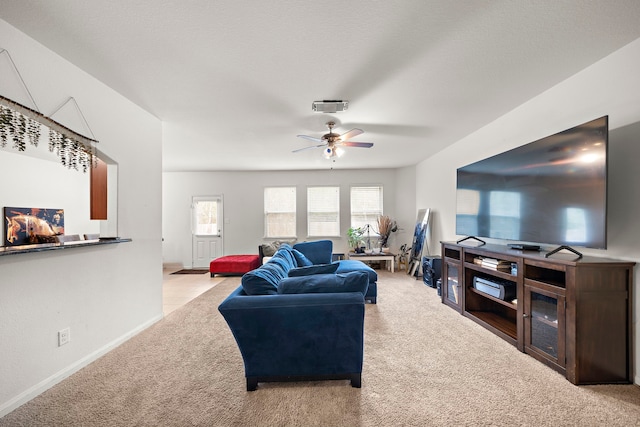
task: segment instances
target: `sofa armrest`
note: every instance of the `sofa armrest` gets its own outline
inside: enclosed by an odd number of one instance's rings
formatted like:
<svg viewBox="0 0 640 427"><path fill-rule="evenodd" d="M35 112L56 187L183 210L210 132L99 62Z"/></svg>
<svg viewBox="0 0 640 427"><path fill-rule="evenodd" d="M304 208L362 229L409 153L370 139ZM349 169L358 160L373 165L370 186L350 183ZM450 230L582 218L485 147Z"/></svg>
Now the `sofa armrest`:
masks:
<svg viewBox="0 0 640 427"><path fill-rule="evenodd" d="M340 373L358 373L362 371L364 329L364 296L358 292L246 296L240 286L217 307L227 322L238 345L244 361L246 377L325 375Z"/></svg>

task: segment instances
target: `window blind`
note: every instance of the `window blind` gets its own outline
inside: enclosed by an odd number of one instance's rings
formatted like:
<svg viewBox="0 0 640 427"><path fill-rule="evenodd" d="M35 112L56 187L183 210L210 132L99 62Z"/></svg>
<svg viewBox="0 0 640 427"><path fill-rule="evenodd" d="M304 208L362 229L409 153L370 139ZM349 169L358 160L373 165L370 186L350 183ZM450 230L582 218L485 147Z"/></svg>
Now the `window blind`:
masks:
<svg viewBox="0 0 640 427"><path fill-rule="evenodd" d="M308 236L320 237L323 236L340 236L340 225L339 218L340 214L339 187L308 187L307 192L307 210Z"/></svg>
<svg viewBox="0 0 640 427"><path fill-rule="evenodd" d="M350 201L351 219L351 227L356 228L364 228L367 224L375 225L379 216L383 214L383 186L358 186L356 187L351 187Z"/></svg>
<svg viewBox="0 0 640 427"><path fill-rule="evenodd" d="M296 187L266 187L264 190L264 209L265 231L265 237L271 238L288 237L296 237Z"/></svg>

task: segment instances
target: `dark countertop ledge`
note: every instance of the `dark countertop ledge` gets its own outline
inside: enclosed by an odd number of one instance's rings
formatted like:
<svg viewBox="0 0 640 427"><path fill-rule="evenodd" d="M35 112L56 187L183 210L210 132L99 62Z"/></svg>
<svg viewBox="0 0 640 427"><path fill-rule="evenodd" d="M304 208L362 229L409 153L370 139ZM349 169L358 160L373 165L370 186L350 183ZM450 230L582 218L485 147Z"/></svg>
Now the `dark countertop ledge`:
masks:
<svg viewBox="0 0 640 427"><path fill-rule="evenodd" d="M0 256L22 254L55 250L61 250L75 248L81 248L86 247L130 242L133 240L129 238L118 238L104 238L93 240L87 240L73 241L61 243L50 243L14 246L6 246L0 247Z"/></svg>

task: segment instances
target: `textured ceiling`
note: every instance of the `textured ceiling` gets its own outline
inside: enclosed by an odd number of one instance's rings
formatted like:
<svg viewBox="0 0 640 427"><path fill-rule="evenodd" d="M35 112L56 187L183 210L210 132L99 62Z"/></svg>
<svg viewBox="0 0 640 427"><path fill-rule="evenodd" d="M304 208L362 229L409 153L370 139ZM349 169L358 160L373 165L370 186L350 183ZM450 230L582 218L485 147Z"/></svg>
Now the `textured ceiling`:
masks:
<svg viewBox="0 0 640 427"><path fill-rule="evenodd" d="M0 0L1 18L92 75L163 121L163 170L265 170L381 168L412 165L474 131L623 46L640 37L640 2L636 0L569 1L549 0L524 1L380 0L282 0L260 1L225 0ZM295 135L322 136L330 119L336 121L338 134L358 126L366 132L352 140L374 142L373 149L347 148L346 154L334 162L323 159L320 149L290 152L313 144ZM333 114L312 113L312 100L339 99L350 100L349 111Z"/></svg>

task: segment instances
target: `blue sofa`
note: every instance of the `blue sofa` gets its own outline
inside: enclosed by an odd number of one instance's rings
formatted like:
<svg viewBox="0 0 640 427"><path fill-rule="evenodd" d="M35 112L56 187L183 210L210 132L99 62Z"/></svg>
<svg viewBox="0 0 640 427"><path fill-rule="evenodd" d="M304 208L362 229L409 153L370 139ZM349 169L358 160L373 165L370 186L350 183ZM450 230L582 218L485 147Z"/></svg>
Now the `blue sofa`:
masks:
<svg viewBox="0 0 640 427"><path fill-rule="evenodd" d="M313 265L324 265L332 263L333 242L330 240L319 240L315 241L297 243L293 245L292 249L301 252ZM369 285L367 293L364 300L374 304L377 304L377 273L369 266L358 260L341 260L333 263L338 265L337 273L346 273L354 271L362 271L366 272L369 278ZM258 246L260 263L262 264L262 260L265 255L263 252L263 246ZM287 244L283 244L283 247L287 248Z"/></svg>
<svg viewBox="0 0 640 427"><path fill-rule="evenodd" d="M303 380L350 379L352 387L360 387L364 344L364 305L371 278L366 268L340 272L340 268L348 269L350 263L330 262L330 250L327 264L326 251L326 241L300 243L293 246L282 245L267 263L243 276L241 285L224 300L218 308L228 324L243 357L247 391L255 390L259 382Z"/></svg>

